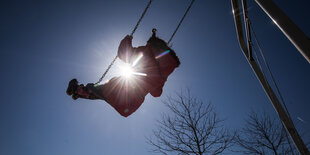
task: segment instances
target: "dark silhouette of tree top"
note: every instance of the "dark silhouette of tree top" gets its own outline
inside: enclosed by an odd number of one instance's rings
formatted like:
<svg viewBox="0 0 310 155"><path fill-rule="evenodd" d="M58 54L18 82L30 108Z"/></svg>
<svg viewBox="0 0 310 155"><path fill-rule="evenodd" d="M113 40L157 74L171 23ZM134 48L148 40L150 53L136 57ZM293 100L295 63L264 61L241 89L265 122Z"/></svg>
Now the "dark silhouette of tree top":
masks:
<svg viewBox="0 0 310 155"><path fill-rule="evenodd" d="M219 154L231 146L233 137L222 125L223 120L219 119L214 109L211 104L205 104L202 102L191 96L189 89L185 95L183 93L179 94L174 98L170 97L164 102L171 112L172 113L167 114L163 114L162 119L158 121L158 128L153 131L153 136L148 139L148 143L152 145L154 149L152 151L159 153L165 154L169 153L186 154L186 155L193 154L199 155L206 154Z"/></svg>
<svg viewBox="0 0 310 155"><path fill-rule="evenodd" d="M242 128L239 134L235 139L237 145L240 146L240 150L238 151L247 154L257 154L261 155L268 154L276 154L274 155L283 154L298 154L297 150L291 144L287 134L280 121L277 120L268 115L264 112L259 114L256 112L252 111L248 116L246 120L246 124L244 128Z"/></svg>

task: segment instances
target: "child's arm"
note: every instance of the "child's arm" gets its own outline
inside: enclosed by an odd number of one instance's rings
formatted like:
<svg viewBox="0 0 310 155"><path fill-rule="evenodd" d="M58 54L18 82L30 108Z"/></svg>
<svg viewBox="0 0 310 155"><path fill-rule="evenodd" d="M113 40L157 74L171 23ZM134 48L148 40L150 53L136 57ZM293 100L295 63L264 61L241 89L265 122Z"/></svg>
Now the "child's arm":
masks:
<svg viewBox="0 0 310 155"><path fill-rule="evenodd" d="M132 36L127 35L121 42L118 49L118 57L125 62L128 63L130 62L131 58L134 54L134 50L132 46Z"/></svg>

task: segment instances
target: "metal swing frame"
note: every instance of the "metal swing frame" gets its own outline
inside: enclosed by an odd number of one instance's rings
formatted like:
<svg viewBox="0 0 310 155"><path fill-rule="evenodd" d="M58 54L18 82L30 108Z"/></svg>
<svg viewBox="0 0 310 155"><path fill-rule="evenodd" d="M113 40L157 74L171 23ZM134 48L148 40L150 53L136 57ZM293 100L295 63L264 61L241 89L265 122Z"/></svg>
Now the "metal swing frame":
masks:
<svg viewBox="0 0 310 155"><path fill-rule="evenodd" d="M259 81L277 113L281 121L287 132L290 136L300 154L305 155L309 155L310 153L297 131L292 120L290 118L288 114L284 109L281 104L260 68L257 63L252 56L251 33L250 24L247 12L246 0L242 0L242 4L244 21L246 37L246 42L243 33L243 29L242 25L241 14L238 0L231 0L232 8L239 44L246 58L252 69ZM307 37L271 0L255 0L258 4L273 21L305 58L310 64L310 41Z"/></svg>

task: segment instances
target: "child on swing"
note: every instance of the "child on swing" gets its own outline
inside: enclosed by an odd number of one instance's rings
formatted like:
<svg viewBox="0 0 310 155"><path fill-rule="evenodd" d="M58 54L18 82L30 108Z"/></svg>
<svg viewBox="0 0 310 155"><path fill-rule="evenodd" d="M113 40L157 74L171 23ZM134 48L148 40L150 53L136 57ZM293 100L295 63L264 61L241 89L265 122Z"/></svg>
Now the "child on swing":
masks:
<svg viewBox="0 0 310 155"><path fill-rule="evenodd" d="M161 96L163 87L169 75L180 65L180 61L173 50L169 48L166 42L156 36L156 29L152 29L152 35L145 46L136 47L132 47L132 36L126 36L121 42L118 49L118 57L124 62L132 64L138 62L134 62L138 57L142 57L135 67L135 71L142 73L146 76L137 75L133 74L131 79L122 76L113 78L101 85L97 85L90 83L85 86L82 84L79 85L77 79L72 79L69 83L66 93L75 100L78 98L93 99L91 100L98 99L104 100L112 106L121 116L127 117L137 110L143 102L146 95L150 93L153 97L157 97Z"/></svg>

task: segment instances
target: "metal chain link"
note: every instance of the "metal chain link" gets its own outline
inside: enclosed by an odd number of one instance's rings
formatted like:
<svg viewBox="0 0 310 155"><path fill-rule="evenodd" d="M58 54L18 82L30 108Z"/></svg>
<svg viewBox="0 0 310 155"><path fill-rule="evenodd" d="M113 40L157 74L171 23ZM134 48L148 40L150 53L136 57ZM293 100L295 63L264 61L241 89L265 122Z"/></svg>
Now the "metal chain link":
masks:
<svg viewBox="0 0 310 155"><path fill-rule="evenodd" d="M130 35L130 36L134 36L133 35L138 27L141 21L148 9L152 2L152 0L150 0L147 5L142 14L136 25ZM115 57L108 67L104 73L100 78L95 84L99 84L103 79L106 75L112 66L115 62L117 60L118 56L115 56Z"/></svg>
<svg viewBox="0 0 310 155"><path fill-rule="evenodd" d="M134 36L133 35L138 27L141 21L148 9L152 2L152 0L150 0L147 5L145 9L137 23L130 35L130 36Z"/></svg>
<svg viewBox="0 0 310 155"><path fill-rule="evenodd" d="M195 0L192 0L190 4L182 18L179 23L174 32L167 43L169 45L174 36L178 30L183 21L191 7L192 7L192 3L193 4Z"/></svg>
<svg viewBox="0 0 310 155"><path fill-rule="evenodd" d="M183 16L175 30L169 40L167 44L169 45L171 41L175 35L179 28L186 16L193 4L195 0L192 0L184 15ZM130 36L134 36L133 35L141 22L144 16L152 2L152 0L150 0L147 5L142 14L133 30L130 35ZM118 57L117 55L110 64L107 69L97 82L94 84L97 84L101 82L112 66L117 59Z"/></svg>
<svg viewBox="0 0 310 155"><path fill-rule="evenodd" d="M99 82L94 83L96 84L100 83L108 72L116 60L117 60L118 56L116 56L110 64L107 69L104 73L100 78L98 81Z"/></svg>

